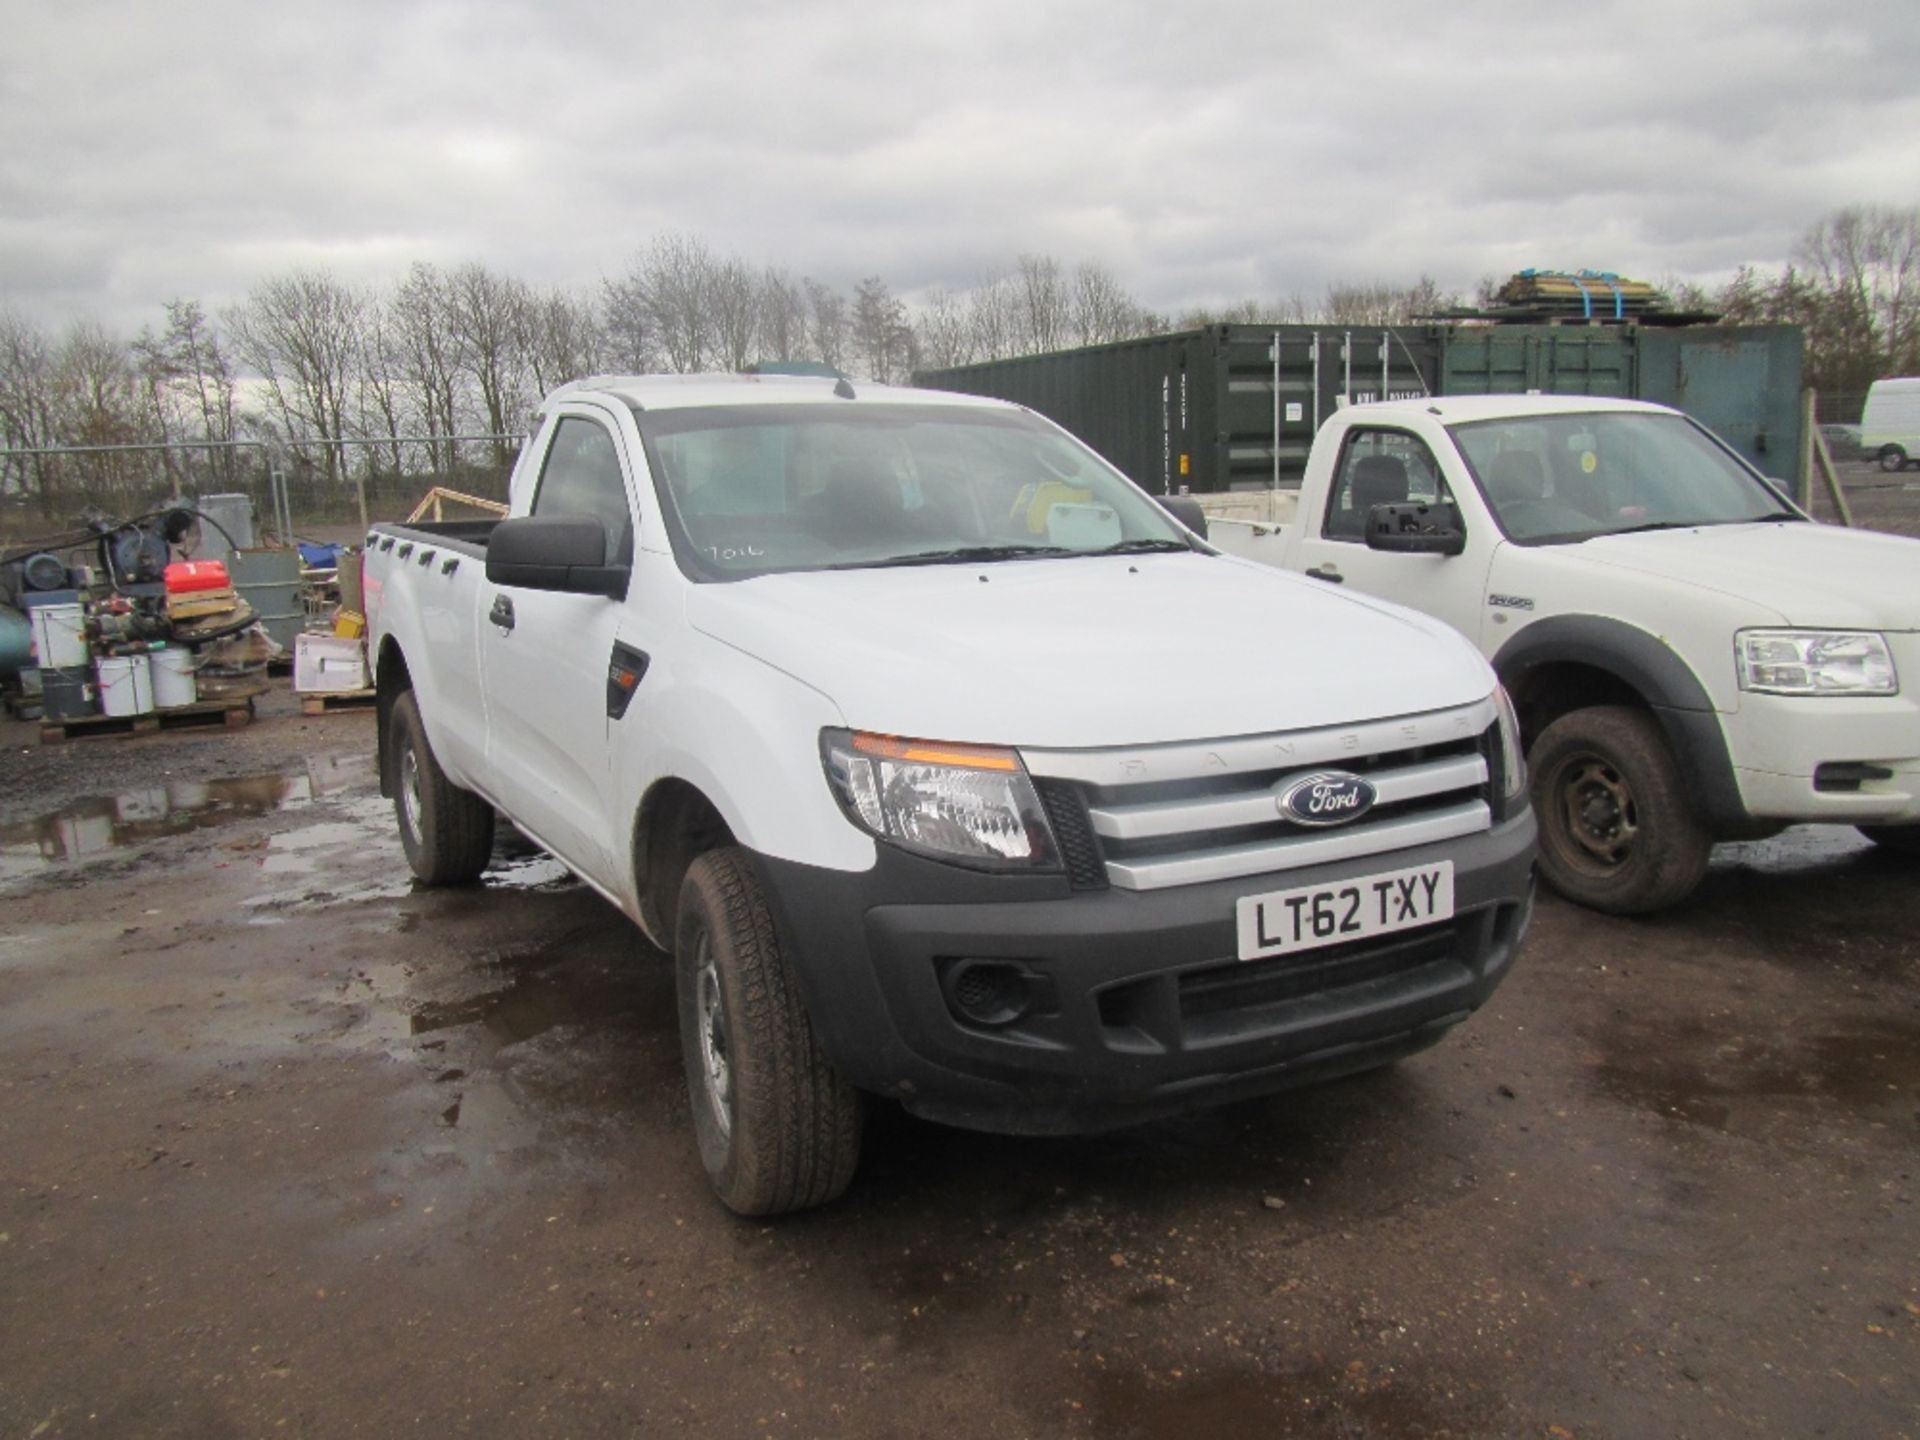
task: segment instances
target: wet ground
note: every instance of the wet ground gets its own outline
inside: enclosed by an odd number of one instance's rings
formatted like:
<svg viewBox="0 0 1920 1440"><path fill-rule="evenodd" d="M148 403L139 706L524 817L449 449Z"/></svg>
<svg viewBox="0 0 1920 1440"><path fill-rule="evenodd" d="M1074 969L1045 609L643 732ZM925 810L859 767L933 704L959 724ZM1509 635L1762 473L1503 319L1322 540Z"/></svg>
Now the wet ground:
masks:
<svg viewBox="0 0 1920 1440"><path fill-rule="evenodd" d="M481 888L423 893L411 887L371 772L369 715L299 719L285 706L251 730L6 750L0 778L0 1436L509 1435L1320 1437L1920 1436L1920 869L1836 830L1723 849L1699 899L1658 923L1619 922L1545 900L1522 964L1488 1009L1437 1049L1376 1076L1106 1138L1052 1143L974 1136L883 1114L851 1195L831 1209L773 1224L733 1220L709 1199L689 1135L666 966L613 911L534 850L507 842Z"/></svg>

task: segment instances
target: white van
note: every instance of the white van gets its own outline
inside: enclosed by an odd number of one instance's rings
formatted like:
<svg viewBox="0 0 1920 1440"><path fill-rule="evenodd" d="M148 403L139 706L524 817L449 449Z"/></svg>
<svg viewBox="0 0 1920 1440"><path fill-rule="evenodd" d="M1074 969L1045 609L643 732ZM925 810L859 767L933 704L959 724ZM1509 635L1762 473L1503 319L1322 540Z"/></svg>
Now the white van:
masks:
<svg viewBox="0 0 1920 1440"><path fill-rule="evenodd" d="M1899 471L1911 460L1920 456L1920 377L1902 377L1878 380L1870 386L1862 417L1860 442L1863 453L1876 457L1881 468L1890 472Z"/></svg>

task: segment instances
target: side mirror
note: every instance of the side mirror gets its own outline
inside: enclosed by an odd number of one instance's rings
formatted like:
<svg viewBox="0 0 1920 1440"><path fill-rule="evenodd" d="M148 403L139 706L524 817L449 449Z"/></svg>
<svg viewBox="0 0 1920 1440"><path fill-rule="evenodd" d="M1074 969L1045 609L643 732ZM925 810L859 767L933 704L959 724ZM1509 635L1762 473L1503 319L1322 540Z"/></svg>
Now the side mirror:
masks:
<svg viewBox="0 0 1920 1440"><path fill-rule="evenodd" d="M604 524L597 516L525 516L499 521L487 542L486 577L493 584L511 587L622 598L626 594L631 566L607 563L607 536Z"/></svg>
<svg viewBox="0 0 1920 1440"><path fill-rule="evenodd" d="M1458 555L1465 550L1466 538L1455 509L1451 504L1394 503L1374 505L1368 510L1364 541L1369 549L1400 553Z"/></svg>
<svg viewBox="0 0 1920 1440"><path fill-rule="evenodd" d="M1203 539L1208 538L1208 524L1206 514L1198 501L1191 496L1173 495L1163 495L1154 497L1165 511L1188 529Z"/></svg>

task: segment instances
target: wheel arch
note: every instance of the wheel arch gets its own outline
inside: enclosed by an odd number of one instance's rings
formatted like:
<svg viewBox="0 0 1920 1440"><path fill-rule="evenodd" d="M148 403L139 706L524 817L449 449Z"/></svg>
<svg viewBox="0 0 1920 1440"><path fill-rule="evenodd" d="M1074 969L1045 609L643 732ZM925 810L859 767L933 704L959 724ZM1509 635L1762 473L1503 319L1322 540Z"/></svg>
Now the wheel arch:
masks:
<svg viewBox="0 0 1920 1440"><path fill-rule="evenodd" d="M737 843L718 806L696 785L675 775L656 780L646 791L634 816L631 851L639 922L650 941L663 950L672 951L680 888L694 859L710 850Z"/></svg>
<svg viewBox="0 0 1920 1440"><path fill-rule="evenodd" d="M1562 715L1590 705L1634 705L1652 712L1677 760L1696 785L1702 817L1716 834L1735 835L1750 827L1717 711L1699 677L1671 647L1645 630L1609 617L1552 616L1525 626L1498 651L1491 662L1520 714L1525 744Z"/></svg>
<svg viewBox="0 0 1920 1440"><path fill-rule="evenodd" d="M410 669L398 641L388 634L381 642L375 666L376 706L376 761L380 792L383 797L391 798L394 793L390 733L393 706L400 695L413 688Z"/></svg>

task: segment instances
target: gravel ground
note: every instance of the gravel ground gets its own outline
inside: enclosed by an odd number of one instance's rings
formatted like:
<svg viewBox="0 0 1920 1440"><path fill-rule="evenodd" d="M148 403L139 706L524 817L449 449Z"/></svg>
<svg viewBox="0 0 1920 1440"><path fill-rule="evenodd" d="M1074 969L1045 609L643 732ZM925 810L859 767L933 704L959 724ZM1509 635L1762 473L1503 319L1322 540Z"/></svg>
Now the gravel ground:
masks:
<svg viewBox="0 0 1920 1440"><path fill-rule="evenodd" d="M1322 1437L1920 1436L1920 868L1842 832L1805 829L1721 851L1699 897L1655 923L1606 919L1545 898L1521 963L1489 1007L1436 1049L1374 1076L1097 1139L1041 1142L968 1135L881 1112L854 1190L833 1208L768 1225L734 1220L709 1199L690 1138L666 966L606 904L509 836L482 886L428 893L411 886L372 774L370 714L303 718L279 695L252 728L38 748L26 726L0 733L0 1436L511 1435Z"/></svg>

